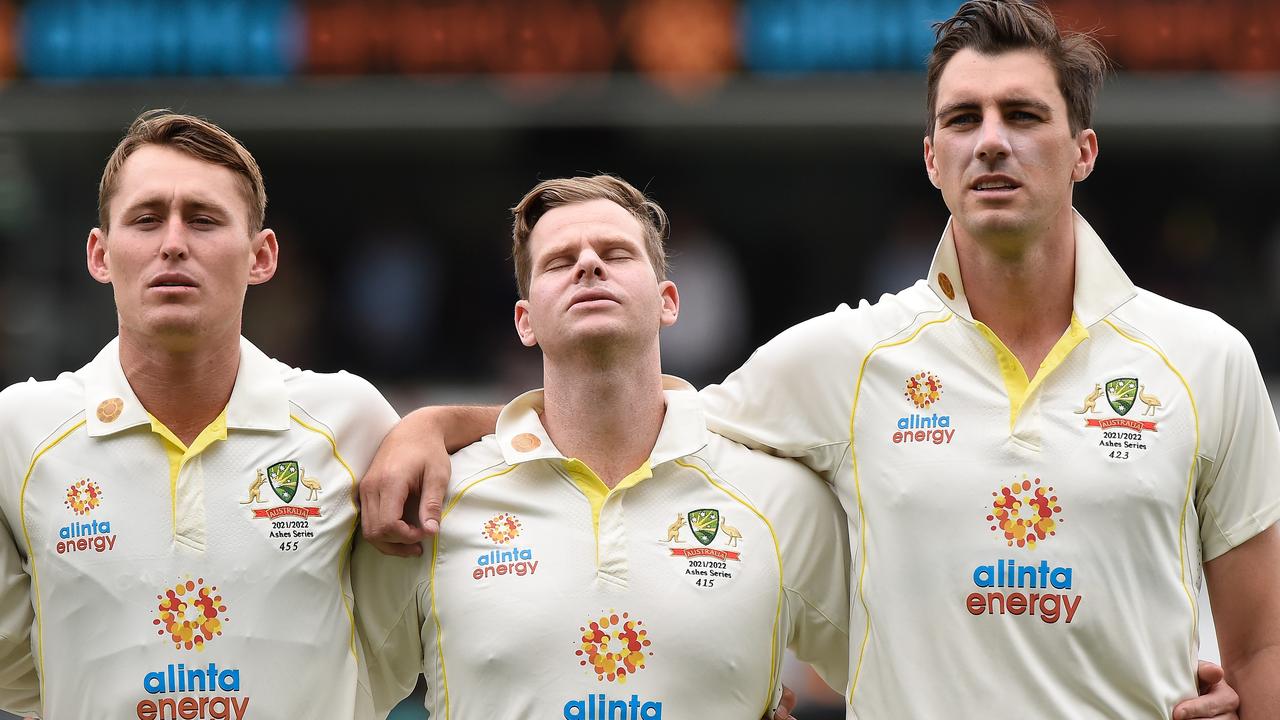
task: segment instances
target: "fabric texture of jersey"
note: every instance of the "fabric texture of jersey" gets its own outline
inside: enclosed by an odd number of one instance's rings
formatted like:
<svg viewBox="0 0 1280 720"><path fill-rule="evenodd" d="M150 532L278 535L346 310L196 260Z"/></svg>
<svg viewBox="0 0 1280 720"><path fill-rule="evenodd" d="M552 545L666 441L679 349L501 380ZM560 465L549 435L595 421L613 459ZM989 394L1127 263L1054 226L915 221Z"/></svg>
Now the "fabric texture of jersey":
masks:
<svg viewBox="0 0 1280 720"><path fill-rule="evenodd" d="M0 703L15 710L37 710L50 720L321 718L339 720L372 716L365 668L355 640L348 559L356 523L355 483L397 415L366 381L346 373L318 374L288 368L241 339L239 371L226 411L188 447L143 409L122 373L117 339L84 368L51 381L16 384L0 394L0 514L8 531L0 545L5 581L0 612L4 657L0 659ZM31 706L34 694L21 683L8 684L3 672L22 649L38 668L44 708Z"/></svg>
<svg viewBox="0 0 1280 720"><path fill-rule="evenodd" d="M833 483L847 512L852 546L850 716L868 720L952 717L1167 718L1176 702L1196 695L1197 599L1202 566L1280 520L1280 433L1252 351L1242 335L1215 316L1134 287L1087 223L1077 215L1074 315L1070 326L1030 381L1015 356L969 310L950 229L944 234L927 280L871 306L846 307L791 328L760 349L724 383L703 391L710 429L752 446L801 459Z"/></svg>
<svg viewBox="0 0 1280 720"><path fill-rule="evenodd" d="M830 490L801 465L753 451L707 432L696 392L684 382L665 377L666 416L649 461L610 490L584 463L561 455L540 423L542 391L528 392L503 409L496 433L454 455L452 480L439 536L427 562L383 557L366 545L357 547L354 581L361 605L358 612L380 716L412 690L420 667L428 680L426 703L433 720L488 720L492 718L565 718L585 720L716 717L728 720L756 720L777 702L783 650L788 645L838 688L848 671L847 598L847 542L844 519Z"/></svg>

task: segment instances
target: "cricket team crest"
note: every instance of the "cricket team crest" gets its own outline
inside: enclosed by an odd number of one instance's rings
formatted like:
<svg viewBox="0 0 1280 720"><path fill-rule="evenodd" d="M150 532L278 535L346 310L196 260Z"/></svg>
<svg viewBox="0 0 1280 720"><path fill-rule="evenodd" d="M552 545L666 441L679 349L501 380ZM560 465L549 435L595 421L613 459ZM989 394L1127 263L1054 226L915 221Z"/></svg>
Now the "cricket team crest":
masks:
<svg viewBox="0 0 1280 720"><path fill-rule="evenodd" d="M299 464L295 461L285 461L273 464L267 468L267 478L271 487L278 497L286 503L290 503L296 495L299 477Z"/></svg>
<svg viewBox="0 0 1280 720"><path fill-rule="evenodd" d="M712 509L699 509L688 512L688 524L695 539L704 546L710 545L718 533L720 525L720 515L718 510Z"/></svg>
<svg viewBox="0 0 1280 720"><path fill-rule="evenodd" d="M296 460L283 460L256 470L254 480L249 483L247 499L239 502L243 505L251 505L252 519L266 519L272 523L267 538L280 541L278 548L285 553L298 550L303 542L315 538L315 531L311 526L313 518L321 518L321 508L317 505L308 505L304 503L319 501L323 487L317 479L306 475L305 468ZM277 498L285 504L264 508L252 507L258 504L268 504L271 498L263 493L264 486L269 487ZM306 489L306 498L299 498L299 486ZM296 498L300 500L298 504L293 504Z"/></svg>
<svg viewBox="0 0 1280 720"><path fill-rule="evenodd" d="M1085 415L1085 428L1098 428L1103 433L1099 445L1107 459L1114 462L1126 462L1140 456L1148 450L1149 442L1156 437L1157 427L1156 414L1163 404L1158 396L1147 388L1146 384L1138 376L1123 376L1110 379L1103 383L1096 383L1091 391L1086 394L1080 408L1073 411L1076 415ZM1099 400L1104 398L1114 416L1107 417L1106 408L1099 408ZM1133 417L1127 417L1140 404L1144 409ZM1091 417L1098 414L1105 417Z"/></svg>
<svg viewBox="0 0 1280 720"><path fill-rule="evenodd" d="M730 524L717 508L700 508L676 514L675 520L668 526L663 543L670 545L670 557L683 559L675 562L682 570L682 575L696 587L703 588L722 587L734 578L737 569L731 563L741 562L741 550L729 550L723 548L739 548L744 536L739 529ZM681 547L687 542L682 536L682 531L687 528L700 547Z"/></svg>

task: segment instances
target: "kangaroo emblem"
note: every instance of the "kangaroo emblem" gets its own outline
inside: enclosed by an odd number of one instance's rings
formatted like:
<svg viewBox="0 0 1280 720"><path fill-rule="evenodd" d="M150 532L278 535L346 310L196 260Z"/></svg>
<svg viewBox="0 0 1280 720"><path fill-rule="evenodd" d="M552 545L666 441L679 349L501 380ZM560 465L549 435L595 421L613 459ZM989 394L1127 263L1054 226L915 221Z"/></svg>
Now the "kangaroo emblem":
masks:
<svg viewBox="0 0 1280 720"><path fill-rule="evenodd" d="M261 490L266 481L266 477L263 471L259 469L254 480L249 486L249 498L239 504L250 504L254 502L265 502L261 495Z"/></svg>
<svg viewBox="0 0 1280 720"><path fill-rule="evenodd" d="M1101 396L1103 391L1100 384L1095 384L1093 391L1086 396L1084 402L1082 409L1074 411L1075 414L1096 413L1097 411L1095 406L1097 401Z"/></svg>
<svg viewBox="0 0 1280 720"><path fill-rule="evenodd" d="M682 542L679 536L680 531L685 522L685 517L682 513L677 513L677 520L668 526L666 542Z"/></svg>

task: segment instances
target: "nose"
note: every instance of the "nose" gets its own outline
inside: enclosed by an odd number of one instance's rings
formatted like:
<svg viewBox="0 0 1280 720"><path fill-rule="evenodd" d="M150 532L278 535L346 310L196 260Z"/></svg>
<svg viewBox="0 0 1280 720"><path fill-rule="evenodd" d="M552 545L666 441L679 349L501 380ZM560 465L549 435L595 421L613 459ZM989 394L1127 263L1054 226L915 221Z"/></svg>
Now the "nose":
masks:
<svg viewBox="0 0 1280 720"><path fill-rule="evenodd" d="M185 224L180 218L171 218L164 229L159 250L162 260L186 259L188 255L188 239Z"/></svg>
<svg viewBox="0 0 1280 720"><path fill-rule="evenodd" d="M986 114L979 130L980 135L974 149L975 155L979 160L990 162L1007 157L1010 152L1006 123L998 111Z"/></svg>
<svg viewBox="0 0 1280 720"><path fill-rule="evenodd" d="M589 278L593 281L605 279L605 265L602 260L593 250L585 249L580 254L577 261L574 280L578 283L586 282Z"/></svg>

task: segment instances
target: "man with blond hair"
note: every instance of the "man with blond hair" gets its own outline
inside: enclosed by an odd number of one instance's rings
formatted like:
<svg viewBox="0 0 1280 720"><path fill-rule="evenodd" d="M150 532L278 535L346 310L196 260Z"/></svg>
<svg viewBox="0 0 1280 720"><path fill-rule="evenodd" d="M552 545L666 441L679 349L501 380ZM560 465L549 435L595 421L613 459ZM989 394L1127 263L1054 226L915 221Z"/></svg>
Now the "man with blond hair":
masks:
<svg viewBox="0 0 1280 720"><path fill-rule="evenodd" d="M542 351L545 387L519 396L502 410L495 433L454 455L451 499L426 562L387 557L364 544L356 552L354 575L360 619L379 715L410 693L420 671L427 677L426 705L433 719L539 718L642 720L710 715L727 720L755 720L777 709L783 648L791 647L835 688L847 680L847 541L844 516L823 482L799 464L759 453L707 432L698 395L686 382L660 373L659 330L677 321L678 290L665 276L666 214L626 181L609 176L547 180L534 188L515 207L513 252L520 298L513 313L520 342Z"/></svg>
<svg viewBox="0 0 1280 720"><path fill-rule="evenodd" d="M711 430L805 463L834 485L848 513L852 556L850 718L915 718L1009 716L1051 718L1226 716L1220 697L1185 702L1196 694L1197 590L1207 580L1227 679L1239 689L1242 718L1280 718L1280 481L1280 434L1252 352L1239 333L1208 313L1187 308L1134 287L1072 203L1073 187L1091 174L1098 155L1098 136L1090 127L1094 96L1105 72L1105 57L1092 37L1061 31L1042 6L1018 0L971 0L940 25L928 69L928 127L923 146L925 170L952 214L927 278L901 293L801 323L764 346L723 384L703 391ZM436 458L422 500L426 522L410 530L390 512L416 483L374 472L362 491L369 499L365 530L380 542L418 539L427 529L442 492ZM1108 403L1083 404L1099 385ZM429 415L404 433L441 421Z"/></svg>
<svg viewBox="0 0 1280 720"><path fill-rule="evenodd" d="M266 195L254 157L226 131L200 118L154 110L137 118L108 160L100 186L99 225L88 234L87 263L90 276L113 287L120 332L87 366L51 381L19 383L0 392L0 562L4 575L0 615L0 707L58 718L121 720L280 718L364 719L372 715L365 670L354 635L348 561L356 519L354 484L397 414L367 382L345 373L325 375L292 369L267 357L239 334L246 288L269 280L277 268L278 240L264 224Z"/></svg>

